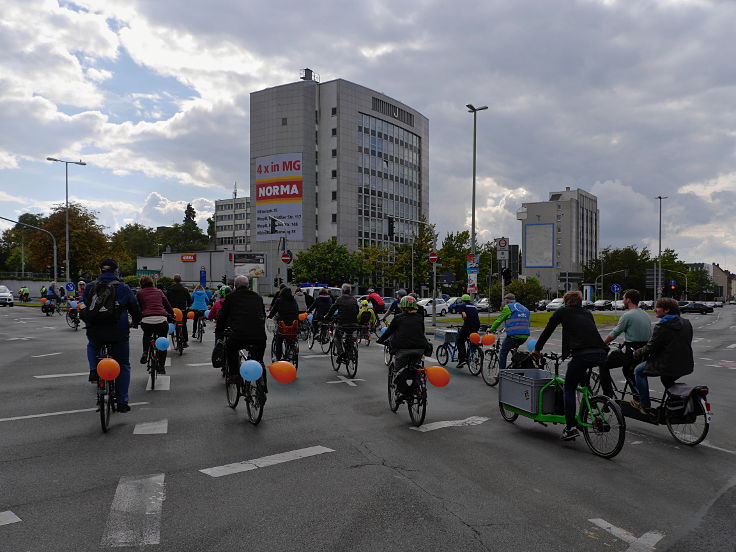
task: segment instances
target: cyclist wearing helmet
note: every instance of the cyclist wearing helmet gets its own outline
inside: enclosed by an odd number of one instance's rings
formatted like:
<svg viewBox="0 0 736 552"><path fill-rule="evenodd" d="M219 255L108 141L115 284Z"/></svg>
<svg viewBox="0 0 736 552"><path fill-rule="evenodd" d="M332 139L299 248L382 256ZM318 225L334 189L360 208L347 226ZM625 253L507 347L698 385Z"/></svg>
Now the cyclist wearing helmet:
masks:
<svg viewBox="0 0 736 552"><path fill-rule="evenodd" d="M388 316L392 314L396 315L400 313L400 300L407 295L406 289L399 289L395 295L396 298L384 315L381 321L385 321Z"/></svg>
<svg viewBox="0 0 736 552"><path fill-rule="evenodd" d="M410 385L407 381L412 379L412 374L405 369L410 362L421 358L429 344L425 336L424 323L424 318L419 315L415 298L405 295L399 302L401 311L392 321L388 328L377 341L378 344L385 344L390 338L391 348L394 353L394 366L396 374L394 381L401 396L410 393Z"/></svg>
<svg viewBox="0 0 736 552"><path fill-rule="evenodd" d="M377 318L373 308L368 300L362 300L358 313L357 318L357 322L362 325L368 325L372 327L376 322Z"/></svg>
<svg viewBox="0 0 736 552"><path fill-rule="evenodd" d="M420 299L419 295L415 292L413 292L408 295L412 297L416 300L416 307L418 314L425 318L426 315L426 309L418 303Z"/></svg>
<svg viewBox="0 0 736 552"><path fill-rule="evenodd" d="M466 355L466 341L471 333L478 332L480 325L480 321L477 307L473 302L470 294L465 294L461 297L463 304L457 306L456 309L463 319L463 324L458 332L457 339L458 360L457 369L467 364Z"/></svg>
<svg viewBox="0 0 736 552"><path fill-rule="evenodd" d="M309 313L313 313L312 322L314 334L318 336L319 326L323 321L333 303L332 298L327 288L322 288L319 293L318 297L313 302L308 311Z"/></svg>
<svg viewBox="0 0 736 552"><path fill-rule="evenodd" d="M341 287L341 295L330 308L325 318L330 319L334 314L335 322L335 339L338 343L342 343L341 337L345 334L352 334L355 330L359 307L356 299L351 295L352 287L349 283L344 283Z"/></svg>
<svg viewBox="0 0 736 552"><path fill-rule="evenodd" d="M376 315L380 315L384 313L385 309L385 304L382 297L378 294L372 288L367 290L367 294L368 292L367 300L371 302L374 311Z"/></svg>

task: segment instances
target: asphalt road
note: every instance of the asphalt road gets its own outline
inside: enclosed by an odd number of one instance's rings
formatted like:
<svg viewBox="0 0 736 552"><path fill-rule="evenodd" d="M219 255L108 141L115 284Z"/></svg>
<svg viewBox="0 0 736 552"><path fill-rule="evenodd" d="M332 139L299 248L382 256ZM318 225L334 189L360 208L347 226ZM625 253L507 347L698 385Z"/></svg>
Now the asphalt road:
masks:
<svg viewBox="0 0 736 552"><path fill-rule="evenodd" d="M452 381L446 389L431 388L425 428L443 420L465 422L424 432L412 430L405 406L391 414L386 401L386 373L380 346L361 347L357 379L351 386L332 371L328 358L303 346L298 379L285 386L272 380L263 420L257 428L248 423L244 406L228 409L220 372L208 366L213 334L171 359L169 390L146 391L146 370L136 362L140 352L140 331L132 331L131 413L113 415L111 431L103 435L94 411L68 412L94 408L94 391L84 375L42 378L36 376L86 373L84 332L73 332L60 317L46 318L33 308L0 309L0 529L0 551L80 551L116 547L125 550L205 551L212 550L445 550L734 551L736 547L736 383L736 308L727 306L708 316L688 315L695 328L696 372L684 381L709 385L714 418L706 444L692 448L678 445L665 428L629 420L625 447L614 460L593 456L582 439L567 444L559 441L560 426L543 427L523 418L510 425L498 414L497 391L465 371L451 369ZM547 349L559 350L559 334L554 335ZM212 472L208 469L248 461L252 462Z"/></svg>

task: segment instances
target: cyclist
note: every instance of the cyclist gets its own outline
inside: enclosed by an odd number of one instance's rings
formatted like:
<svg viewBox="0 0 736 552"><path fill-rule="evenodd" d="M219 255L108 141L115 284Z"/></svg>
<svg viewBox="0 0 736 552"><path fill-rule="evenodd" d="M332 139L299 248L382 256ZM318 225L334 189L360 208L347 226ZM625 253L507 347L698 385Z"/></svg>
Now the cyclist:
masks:
<svg viewBox="0 0 736 552"><path fill-rule="evenodd" d="M505 369L507 356L510 351L526 341L530 334L530 314L528 308L517 302L514 294L509 293L504 296L504 302L505 306L490 328L489 332L495 332L501 323L505 323L506 335L499 352L499 369Z"/></svg>
<svg viewBox="0 0 736 552"><path fill-rule="evenodd" d="M327 320L334 316L335 322L335 340L338 345L339 359L342 353L342 349L341 345L343 337L350 335L354 332L359 308L357 301L351 294L352 286L345 282L341 287L341 295L330 308L326 316Z"/></svg>
<svg viewBox="0 0 736 552"><path fill-rule="evenodd" d="M313 313L312 325L314 334L318 336L319 328L333 303L332 298L327 288L322 288L319 293L318 297L314 301L308 310L309 313Z"/></svg>
<svg viewBox="0 0 736 552"><path fill-rule="evenodd" d="M116 380L117 390L118 411L124 413L130 411L128 392L131 370L129 358L129 333L128 312L132 317L134 325L140 321L140 312L138 303L131 289L119 279L116 272L118 268L117 262L111 258L101 260L100 267L101 273L97 280L86 287L83 301L85 306L82 317L86 323L87 347L87 356L90 370L89 381L96 383L99 379L96 369L98 360L97 355L104 344L110 344L110 355L120 364L120 374ZM108 309L102 294L106 289L111 292L107 295L112 308ZM106 316L100 310L104 307L108 313L112 310L112 315Z"/></svg>
<svg viewBox="0 0 736 552"><path fill-rule="evenodd" d="M264 303L261 296L249 288L248 277L239 274L234 281L235 289L233 293L226 294L216 322L216 335L223 335L227 328L232 329L232 335L227 339L226 352L227 365L230 371L228 377L236 375L239 368L238 362L239 349L248 348L250 358L263 364L263 357L266 347L265 317L266 318Z"/></svg>
<svg viewBox="0 0 736 552"><path fill-rule="evenodd" d="M80 301L83 297L85 292L86 283L82 280L80 280L77 284L77 297Z"/></svg>
<svg viewBox="0 0 736 552"><path fill-rule="evenodd" d="M457 339L458 361L457 368L461 368L467 364L467 360L466 341L471 333L478 332L480 325L480 320L477 307L473 302L470 294L465 294L461 296L462 303L456 307L456 312L460 313L463 320L463 324L458 332Z"/></svg>
<svg viewBox="0 0 736 552"><path fill-rule="evenodd" d="M280 331L275 334L273 339L276 343L277 359L281 360L281 355L283 338L282 333L286 327L291 326L297 321L299 312L297 302L294 298L290 287L284 287L280 292L269 313L267 318L272 318L276 317Z"/></svg>
<svg viewBox="0 0 736 552"><path fill-rule="evenodd" d="M30 294L29 290L27 286L24 286L19 289L18 295L21 302L28 302L30 299Z"/></svg>
<svg viewBox="0 0 736 552"><path fill-rule="evenodd" d="M633 352L634 359L641 362L635 367L634 372L639 399L630 401L633 406L646 413L651 413L651 406L647 376L659 376L664 387L668 388L674 384L678 378L693 372L694 364L692 347L693 329L690 321L680 316L680 310L678 302L672 298L659 298L655 306L655 314L660 320L654 327L652 334L646 345Z"/></svg>
<svg viewBox="0 0 736 552"><path fill-rule="evenodd" d="M377 316L384 314L385 308L385 304L382 297L378 294L377 294L373 288L367 290L368 295L367 300L371 302L374 311Z"/></svg>
<svg viewBox="0 0 736 552"><path fill-rule="evenodd" d="M54 281L49 284L48 288L43 288L43 295L47 300L47 304L42 305L42 311L48 316L53 315L56 308L57 303L60 302L60 298L57 292L57 283Z"/></svg>
<svg viewBox="0 0 736 552"><path fill-rule="evenodd" d="M192 304L190 309L194 311L193 326L193 332L195 326L199 323L199 319L203 317L204 313L207 309L208 303L208 298L203 286L197 285L192 295Z"/></svg>
<svg viewBox="0 0 736 552"><path fill-rule="evenodd" d="M398 393L397 399L401 400L402 396L408 395L411 391L407 380L412 380L413 375L407 368L411 361L420 359L429 345L425 335L424 322L424 317L418 314L416 300L410 296L404 296L400 302L401 312L394 318L386 331L377 340L377 344L385 344L390 338L391 348L394 354L394 368L396 374L394 378Z"/></svg>
<svg viewBox="0 0 736 552"><path fill-rule="evenodd" d="M189 307L192 303L192 298L188 290L183 285L181 282L181 274L175 274L173 278L174 282L168 289L166 293L167 297L172 308L177 308L181 310L183 315L182 322L182 333L184 342L183 346L184 348L188 347L188 341L187 318L186 314Z"/></svg>
<svg viewBox="0 0 736 552"><path fill-rule="evenodd" d="M361 333L370 341L370 332L377 320L376 313L374 312L373 305L367 300L362 300L360 306L357 317L357 322L362 326Z"/></svg>
<svg viewBox="0 0 736 552"><path fill-rule="evenodd" d="M299 313L303 313L307 311L307 304L306 297L301 288L297 287L294 292L293 296L297 303Z"/></svg>
<svg viewBox="0 0 736 552"><path fill-rule="evenodd" d="M395 295L395 300L391 305L382 318L382 321L386 322L385 321L389 315L396 315L400 313L400 300L407 295L406 290L402 288L397 291Z"/></svg>
<svg viewBox="0 0 736 552"><path fill-rule="evenodd" d="M646 312L638 307L640 300L640 293L634 289L624 291L623 302L627 310L619 319L618 324L604 340L607 345L624 332L624 346L623 355L616 354L617 348L609 355L605 364L600 367L600 376L602 392L609 397L613 397L614 393L610 370L612 368L622 367L625 378L631 385L632 391L637 390L633 377L633 369L635 362L633 358L633 351L645 346L651 335L651 323Z"/></svg>
<svg viewBox="0 0 736 552"><path fill-rule="evenodd" d="M168 337L168 323L169 317L173 317L173 310L168 300L163 292L155 287L151 276L145 275L140 278L141 289L135 294L141 311L141 328L143 332L143 352L139 362L144 365L147 361L148 349L152 337ZM165 363L167 350L159 351L159 366L156 371L165 375Z"/></svg>
<svg viewBox="0 0 736 552"><path fill-rule="evenodd" d="M566 424L561 436L562 440L571 440L579 435L576 422L576 389L584 380L590 367L599 366L605 362L608 348L601 338L591 312L582 307L582 295L580 291L575 290L566 292L563 297L563 306L554 311L535 346L534 356L538 358L544 345L558 325L562 324L562 357L572 356L565 375L564 394L564 404Z"/></svg>

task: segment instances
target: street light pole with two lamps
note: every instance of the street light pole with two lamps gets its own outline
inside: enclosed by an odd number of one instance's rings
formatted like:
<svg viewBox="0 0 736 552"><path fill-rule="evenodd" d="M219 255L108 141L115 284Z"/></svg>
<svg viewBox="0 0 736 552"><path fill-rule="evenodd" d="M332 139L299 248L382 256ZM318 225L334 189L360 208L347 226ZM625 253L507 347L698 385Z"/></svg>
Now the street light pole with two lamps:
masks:
<svg viewBox="0 0 736 552"><path fill-rule="evenodd" d="M86 166L86 163L82 161L68 161L50 157L46 157L48 161L63 163L65 164L65 214L66 218L65 241L65 274L67 281L71 280L70 262L69 255L70 248L69 245L69 212L68 189L68 165L71 164Z"/></svg>

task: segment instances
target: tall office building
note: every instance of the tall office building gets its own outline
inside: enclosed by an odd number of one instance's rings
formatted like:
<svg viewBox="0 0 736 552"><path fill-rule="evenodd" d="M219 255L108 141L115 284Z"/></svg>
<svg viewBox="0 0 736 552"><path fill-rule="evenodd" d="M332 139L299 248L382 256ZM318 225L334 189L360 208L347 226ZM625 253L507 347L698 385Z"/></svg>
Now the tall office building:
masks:
<svg viewBox="0 0 736 552"><path fill-rule="evenodd" d="M251 228L251 250L265 253L268 283L280 273L285 278L285 266L280 261L280 238L287 237L287 248L295 254L320 241L334 240L354 250L362 246L409 243L419 228L418 220L428 216L428 119L412 108L383 94L342 79L321 83L311 70L305 68L300 81L254 92L250 98Z"/></svg>
<svg viewBox="0 0 736 552"><path fill-rule="evenodd" d="M215 200L215 250L224 250L251 251L250 240L251 234L250 217L250 197L234 197L233 199Z"/></svg>
<svg viewBox="0 0 736 552"><path fill-rule="evenodd" d="M522 207L517 213L517 219L522 222L522 246L523 274L535 277L540 280L542 286L552 291L575 288L581 281L583 267L589 260L597 258L599 247L599 215L596 196L580 189L572 190L568 186L563 192L550 192L548 202L522 203Z"/></svg>

